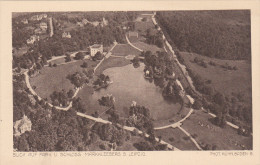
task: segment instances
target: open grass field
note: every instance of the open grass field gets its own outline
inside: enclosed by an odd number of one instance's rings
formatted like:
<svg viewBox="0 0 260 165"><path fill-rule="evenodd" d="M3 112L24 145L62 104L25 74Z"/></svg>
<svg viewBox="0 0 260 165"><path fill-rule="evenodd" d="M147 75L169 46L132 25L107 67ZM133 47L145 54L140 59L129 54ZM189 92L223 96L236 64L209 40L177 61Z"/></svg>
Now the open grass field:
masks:
<svg viewBox="0 0 260 165"><path fill-rule="evenodd" d="M181 55L182 56L184 60L186 65L194 72L200 76L205 80L210 80L213 82L209 85L211 86L217 91L218 91L226 95L231 95L232 92L238 93L239 92L243 93L247 99L251 97L251 70L250 65L247 61L239 60L222 60L210 58L198 55L194 53L188 53L182 52ZM215 66L208 65L207 68L205 68L193 62L193 61L195 57L202 59L207 63L211 62L212 61L218 65ZM226 65L226 63L231 66L236 66L238 70L227 70L221 67L220 65Z"/></svg>
<svg viewBox="0 0 260 165"><path fill-rule="evenodd" d="M204 112L200 111L194 111L196 112L189 117L191 118L187 120L183 123L182 127L192 135L197 134L197 136L195 139L199 144L202 143L206 144L215 145L217 146L217 150L239 150L243 149L240 145L244 145L246 150L247 149L252 149L252 137L245 137L237 134L237 130L234 129L229 126L226 126L226 128L221 128L212 124L209 120L211 116ZM203 126L199 124L199 123L203 124Z"/></svg>
<svg viewBox="0 0 260 165"><path fill-rule="evenodd" d="M197 150L196 146L193 144L191 140L185 138L187 137L182 131L177 128L173 129L174 128L168 128L166 129L161 130L157 130L156 129L155 134L156 137L161 136L163 141L167 142L181 150Z"/></svg>
<svg viewBox="0 0 260 165"><path fill-rule="evenodd" d="M172 124L179 121L185 116L189 113L190 109L186 107L185 107L181 109L177 109L177 111L178 113L170 118L171 119L165 120L166 119L160 120L155 120L153 121L154 127L160 127Z"/></svg>
<svg viewBox="0 0 260 165"><path fill-rule="evenodd" d="M145 51L151 51L152 53L156 53L158 51L165 51L163 49L156 46L157 45L152 45L142 42L139 41L139 42L132 43L133 45Z"/></svg>
<svg viewBox="0 0 260 165"><path fill-rule="evenodd" d="M91 87L86 85L82 88L84 89L81 89L76 97L80 97L82 101L82 102L86 109L86 113L87 115L91 115L95 113L95 112L99 112L97 113L100 114L106 110L108 108L100 105L99 104L98 99L100 98L95 98L93 97L94 89Z"/></svg>
<svg viewBox="0 0 260 165"><path fill-rule="evenodd" d="M112 54L115 55L120 56L135 55L140 55L141 52L138 50L132 47L128 44L118 44L118 46L117 44L113 50L112 49Z"/></svg>
<svg viewBox="0 0 260 165"><path fill-rule="evenodd" d="M126 58L113 57L109 57L109 58L104 60L102 64L99 66L95 72L95 75L99 75L100 74L106 69L113 67L119 67L124 66L130 64L131 64L130 60L124 59Z"/></svg>
<svg viewBox="0 0 260 165"><path fill-rule="evenodd" d="M68 74L72 74L78 71L82 71L84 69L79 65L82 65L83 61L78 61L76 62L64 65L60 65L56 67L45 67L41 70L39 74L34 77L30 78L30 80L31 86L35 86L36 87L35 91L43 98L48 98L49 101L49 95L55 91L61 91L63 88L67 91L74 88L73 84L66 78ZM99 62L98 61L94 62L95 61L86 60L89 66L95 65Z"/></svg>

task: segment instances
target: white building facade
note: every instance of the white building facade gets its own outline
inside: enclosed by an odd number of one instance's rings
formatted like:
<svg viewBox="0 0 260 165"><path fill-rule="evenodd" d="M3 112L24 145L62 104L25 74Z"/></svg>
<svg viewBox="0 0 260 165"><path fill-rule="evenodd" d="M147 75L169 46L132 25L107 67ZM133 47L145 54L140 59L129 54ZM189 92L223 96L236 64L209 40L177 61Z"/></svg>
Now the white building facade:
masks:
<svg viewBox="0 0 260 165"><path fill-rule="evenodd" d="M103 53L103 45L101 44L95 44L91 46L90 47L90 54L92 57L96 55L97 52Z"/></svg>

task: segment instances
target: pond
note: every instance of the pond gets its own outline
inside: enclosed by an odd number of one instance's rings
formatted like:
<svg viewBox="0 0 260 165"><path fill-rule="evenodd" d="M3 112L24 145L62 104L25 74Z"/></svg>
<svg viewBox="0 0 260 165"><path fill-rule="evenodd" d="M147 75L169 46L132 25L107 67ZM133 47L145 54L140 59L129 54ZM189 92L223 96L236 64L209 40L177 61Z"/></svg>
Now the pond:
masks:
<svg viewBox="0 0 260 165"><path fill-rule="evenodd" d="M107 94L112 94L116 100L115 105L117 110L121 116L128 116L128 109L133 101L136 101L138 105L142 105L150 109L151 115L154 120L164 120L172 118L178 112L180 108L180 104L176 104L170 103L165 100L162 95L162 90L158 87L157 87L152 83L145 79L143 75L144 65L142 62L139 68L134 68L133 65L128 65L121 67L115 67L107 69L103 72L106 76L107 74L113 82L113 84L110 84L106 89L102 89L94 92L92 96L94 100L97 100L103 96Z"/></svg>

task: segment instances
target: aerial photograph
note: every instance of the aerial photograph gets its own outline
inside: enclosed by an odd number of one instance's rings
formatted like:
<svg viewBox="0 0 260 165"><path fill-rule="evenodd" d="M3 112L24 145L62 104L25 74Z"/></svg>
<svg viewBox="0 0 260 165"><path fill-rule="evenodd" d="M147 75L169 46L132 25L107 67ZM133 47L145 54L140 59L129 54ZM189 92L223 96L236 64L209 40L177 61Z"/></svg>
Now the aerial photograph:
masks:
<svg viewBox="0 0 260 165"><path fill-rule="evenodd" d="M168 11L100 11L12 12L12 71L13 105L13 152L68 151L172 151L253 150L252 92L251 55L251 10L170 10Z"/></svg>

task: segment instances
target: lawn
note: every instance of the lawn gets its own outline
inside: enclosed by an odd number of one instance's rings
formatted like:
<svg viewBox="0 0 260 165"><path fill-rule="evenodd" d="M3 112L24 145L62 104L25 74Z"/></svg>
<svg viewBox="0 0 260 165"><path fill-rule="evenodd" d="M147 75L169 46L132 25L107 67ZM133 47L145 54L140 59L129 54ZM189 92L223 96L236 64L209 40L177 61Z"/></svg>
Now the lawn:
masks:
<svg viewBox="0 0 260 165"><path fill-rule="evenodd" d="M187 66L194 72L203 78L203 80L211 80L211 82L210 86L212 86L216 91L220 91L222 93L226 95L231 95L232 92L238 93L239 92L243 93L247 99L251 97L251 70L250 65L247 61L241 60L223 60L210 58L198 55L194 53L191 53L181 52L181 56L182 56L185 62L186 66ZM207 64L211 61L215 62L218 65L214 66L208 64L208 65L207 69L193 62L192 62L196 56L197 57L201 59L203 59ZM221 67L220 65L225 65L226 63L231 66L235 66L239 69L235 70L227 70Z"/></svg>
<svg viewBox="0 0 260 165"><path fill-rule="evenodd" d="M180 129L176 128L175 129L171 128L166 128L168 129L157 130L155 131L155 135L156 137L161 136L163 141L164 141L176 147L181 150L197 150L196 146L195 145L191 140L185 138L187 137Z"/></svg>
<svg viewBox="0 0 260 165"><path fill-rule="evenodd" d="M197 136L195 139L199 144L202 143L206 144L215 145L217 146L217 150L239 150L244 149L240 146L243 145L248 149L252 149L252 137L245 137L237 134L237 130L234 129L229 126L226 126L226 128L221 128L212 124L209 120L212 117L207 114L207 113L200 111L194 111L196 112L189 117L191 118L187 120L183 123L182 127L192 135L197 134Z"/></svg>
<svg viewBox="0 0 260 165"><path fill-rule="evenodd" d="M141 52L138 50L132 47L128 44L120 44L116 45L112 51L112 54L115 55L120 56L135 55L140 55Z"/></svg>
<svg viewBox="0 0 260 165"><path fill-rule="evenodd" d="M157 51L165 51L163 49L156 46L157 45L152 45L142 42L139 41L139 42L132 43L133 45L145 51L150 51L155 54Z"/></svg>
<svg viewBox="0 0 260 165"><path fill-rule="evenodd" d="M47 67L47 66L41 69L40 73L34 77L30 78L30 80L31 86L35 86L36 88L35 90L37 94L39 94L40 97L49 99L50 94L54 92L55 91L62 91L60 90L64 89L67 91L74 88L73 84L66 78L68 74L72 74L78 71L82 71L84 69L79 65L82 65L83 61L76 61L78 62L71 63L64 65L60 65L56 67ZM88 66L96 65L99 61L93 62L95 61L86 60L88 64Z"/></svg>
<svg viewBox="0 0 260 165"><path fill-rule="evenodd" d="M95 113L95 112L99 112L97 113L100 114L106 110L107 108L108 107L100 106L98 100L100 98L94 98L93 96L94 90L93 88L86 85L82 88L84 89L81 89L76 97L80 97L84 106L85 106L86 110L86 114L91 115Z"/></svg>
<svg viewBox="0 0 260 165"><path fill-rule="evenodd" d="M176 112L178 113L167 120L163 119L164 120L155 120L153 121L154 127L160 127L172 124L179 121L184 117L187 115L190 110L190 108L185 107L181 109L179 108L181 107L176 107L180 109L175 110L178 111Z"/></svg>

